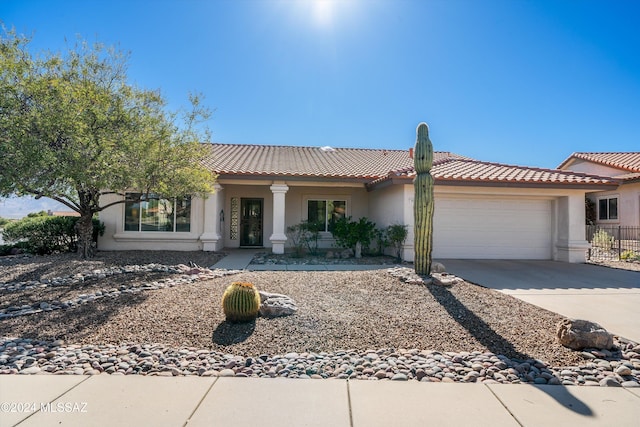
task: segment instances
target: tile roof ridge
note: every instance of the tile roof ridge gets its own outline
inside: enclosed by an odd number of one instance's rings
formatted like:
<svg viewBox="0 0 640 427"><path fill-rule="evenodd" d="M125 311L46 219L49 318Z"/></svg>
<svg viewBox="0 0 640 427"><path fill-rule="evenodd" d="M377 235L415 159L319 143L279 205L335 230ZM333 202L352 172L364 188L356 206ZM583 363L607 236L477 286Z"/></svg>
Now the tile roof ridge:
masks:
<svg viewBox="0 0 640 427"><path fill-rule="evenodd" d="M597 179L603 180L615 181L612 177L586 173L567 170L556 169L532 166L525 166L495 162L484 161L480 160L468 159L452 159L450 160L463 162L468 163L476 163L493 166L516 168L532 171L550 173L556 173L567 174L581 177Z"/></svg>
<svg viewBox="0 0 640 427"><path fill-rule="evenodd" d="M208 144L222 146L247 147L281 148L311 149L315 149L319 150L326 146L295 145L277 144L269 144L247 143L233 143L216 142ZM353 150L376 151L401 152L408 152L408 150L398 149L375 148L353 147L340 147L328 146L336 150Z"/></svg>
<svg viewBox="0 0 640 427"><path fill-rule="evenodd" d="M452 161L461 160L459 161L466 160L473 160L473 159L461 157L456 157L449 156L436 160L433 161L432 166L436 166L451 162ZM453 153L447 152L448 154L452 154Z"/></svg>
<svg viewBox="0 0 640 427"><path fill-rule="evenodd" d="M447 156L432 162L432 166L441 165L452 161L459 160L473 160L473 159L461 157L453 157ZM388 172L388 176L399 175L399 174L408 173L415 170L415 166L413 165L408 166L391 170ZM446 151L447 152L438 152L436 153L452 155L458 156L456 154Z"/></svg>
<svg viewBox="0 0 640 427"><path fill-rule="evenodd" d="M226 146L245 147L258 147L281 148L317 149L323 148L323 146L297 145L275 144L244 143L212 142L205 142L206 145ZM409 149L387 148L348 147L341 147L329 146L336 150L348 150L365 151L394 152L409 153ZM448 157L463 158L467 157L448 151L440 151L436 150L434 153L444 154Z"/></svg>
<svg viewBox="0 0 640 427"><path fill-rule="evenodd" d="M640 151L598 151L596 152L574 152L573 155L583 154L588 155L592 154L590 155L596 154L594 155L605 154L640 154Z"/></svg>

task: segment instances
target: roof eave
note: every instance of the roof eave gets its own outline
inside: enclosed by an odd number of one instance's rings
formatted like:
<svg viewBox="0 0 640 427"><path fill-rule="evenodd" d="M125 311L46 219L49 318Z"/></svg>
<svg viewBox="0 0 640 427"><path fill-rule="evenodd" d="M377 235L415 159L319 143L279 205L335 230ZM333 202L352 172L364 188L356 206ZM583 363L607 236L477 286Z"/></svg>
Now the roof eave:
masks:
<svg viewBox="0 0 640 427"><path fill-rule="evenodd" d="M618 188L618 182L602 183L590 183L568 182L534 182L512 181L478 180L449 179L435 178L435 185L463 186L478 187L493 187L516 188L538 188L561 189L597 190L602 191L610 190Z"/></svg>
<svg viewBox="0 0 640 427"><path fill-rule="evenodd" d="M614 190L618 188L619 182L595 183L554 182L533 182L511 181L479 180L434 178L435 185L457 186L478 187L492 187L515 188L537 188L589 190L602 191ZM413 177L393 177L371 183L366 186L368 191L386 187L390 185L405 184L411 184L413 181Z"/></svg>
<svg viewBox="0 0 640 427"><path fill-rule="evenodd" d="M575 154L576 153L573 153L560 164L556 169L563 170L564 167L569 167L575 160L579 160L578 159Z"/></svg>
<svg viewBox="0 0 640 427"><path fill-rule="evenodd" d="M315 181L338 182L342 182L347 181L353 183L367 184L374 178L368 177L338 176L310 175L278 174L237 173L226 173L222 172L218 174L218 179L256 180L260 180L271 181L276 180L299 181Z"/></svg>

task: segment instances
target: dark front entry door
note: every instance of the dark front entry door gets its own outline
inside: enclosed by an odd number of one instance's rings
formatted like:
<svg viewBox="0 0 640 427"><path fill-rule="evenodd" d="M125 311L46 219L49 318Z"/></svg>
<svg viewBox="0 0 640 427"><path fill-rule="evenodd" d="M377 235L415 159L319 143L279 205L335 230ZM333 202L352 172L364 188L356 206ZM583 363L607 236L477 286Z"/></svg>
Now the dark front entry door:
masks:
<svg viewBox="0 0 640 427"><path fill-rule="evenodd" d="M241 198L241 205L240 238L240 246L263 246L263 215L262 211L263 205L263 199L257 199Z"/></svg>

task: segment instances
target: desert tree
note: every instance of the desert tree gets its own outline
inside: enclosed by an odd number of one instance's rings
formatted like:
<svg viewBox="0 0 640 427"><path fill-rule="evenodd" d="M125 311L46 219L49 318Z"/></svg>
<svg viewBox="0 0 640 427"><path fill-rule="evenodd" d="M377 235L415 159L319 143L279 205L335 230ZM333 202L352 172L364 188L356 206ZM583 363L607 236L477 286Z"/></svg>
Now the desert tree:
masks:
<svg viewBox="0 0 640 427"><path fill-rule="evenodd" d="M160 91L143 89L129 83L127 77L128 54L115 47L78 41L61 52L46 51L35 53L30 52L30 38L3 28L0 37L0 196L31 195L37 198L46 197L57 201L80 214L78 225L78 252L85 258L92 255L92 219L95 214L117 203L124 203L128 194L144 195L153 192L167 198L193 195L206 196L212 189L216 177L202 165L202 160L206 154L206 148L201 142L208 141L208 131L202 122L209 117L209 111L201 104L198 96L190 96L190 107L182 111L170 111ZM105 204L101 200L102 195L123 194L119 201Z"/></svg>

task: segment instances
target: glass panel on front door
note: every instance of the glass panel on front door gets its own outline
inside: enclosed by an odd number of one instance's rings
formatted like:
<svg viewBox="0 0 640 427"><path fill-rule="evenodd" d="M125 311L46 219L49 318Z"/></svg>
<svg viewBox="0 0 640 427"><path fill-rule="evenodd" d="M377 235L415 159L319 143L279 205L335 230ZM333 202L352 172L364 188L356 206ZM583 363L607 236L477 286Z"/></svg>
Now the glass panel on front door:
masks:
<svg viewBox="0 0 640 427"><path fill-rule="evenodd" d="M263 246L263 230L262 226L263 220L262 210L263 204L263 199L248 199L242 198L241 201L240 237L240 246Z"/></svg>

